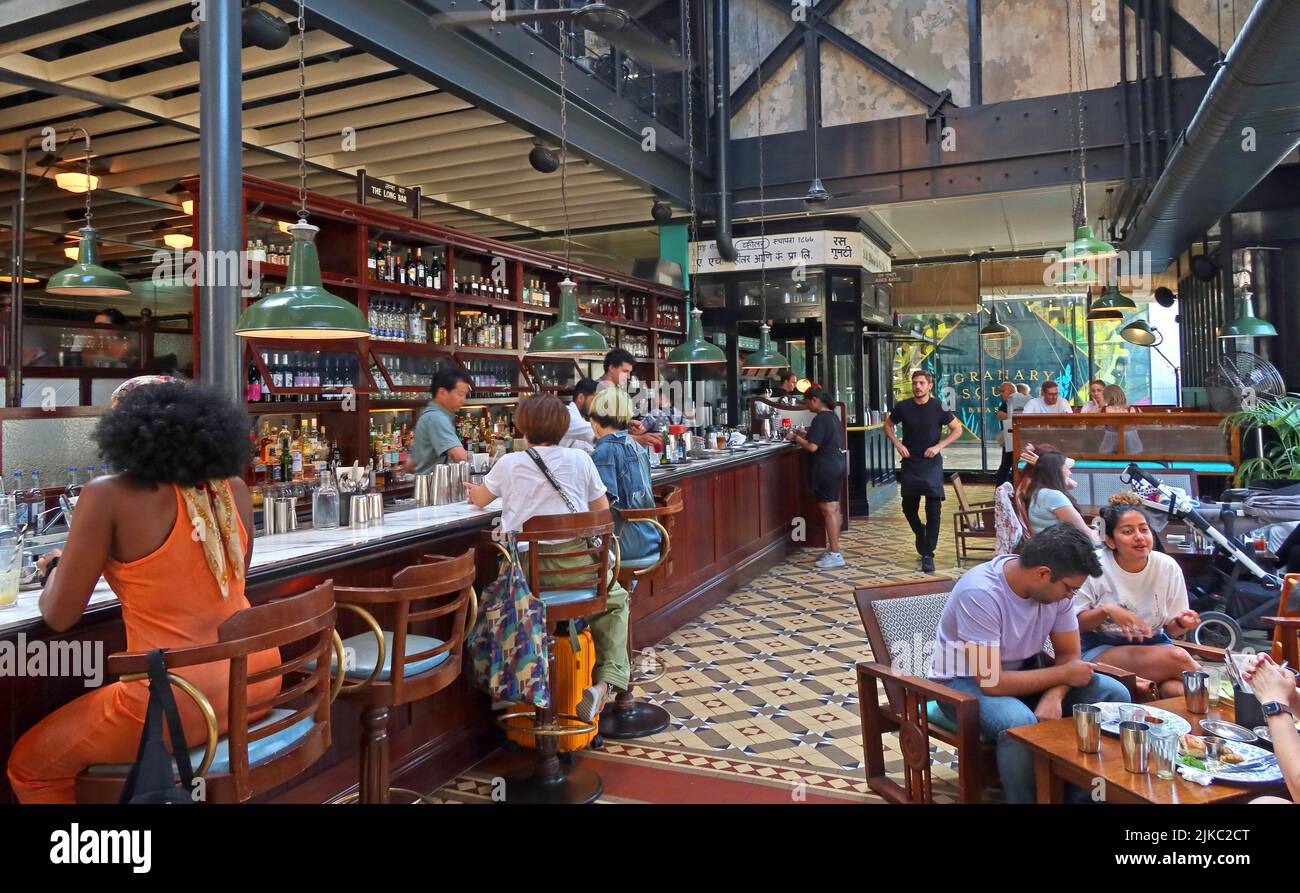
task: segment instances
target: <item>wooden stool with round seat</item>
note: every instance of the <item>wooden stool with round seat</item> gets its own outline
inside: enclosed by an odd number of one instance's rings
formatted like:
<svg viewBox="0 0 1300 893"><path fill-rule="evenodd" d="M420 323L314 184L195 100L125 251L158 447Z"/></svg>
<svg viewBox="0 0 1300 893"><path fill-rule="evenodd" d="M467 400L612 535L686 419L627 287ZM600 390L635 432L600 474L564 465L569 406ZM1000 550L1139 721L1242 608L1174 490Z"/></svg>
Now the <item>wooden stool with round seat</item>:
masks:
<svg viewBox="0 0 1300 893"><path fill-rule="evenodd" d="M477 610L474 588L477 555L473 546L457 557L425 555L426 562L405 568L393 576L391 588L335 587L339 608L358 614L370 629L341 641L340 648L345 655L337 696L362 704L359 790L333 802L387 803L393 791L414 798L414 802L429 802L424 794L390 786L388 724L390 709L427 698L447 687L461 675L462 649ZM442 638L415 633L412 626L437 619ZM391 612L393 630L384 629L371 611L383 605Z"/></svg>
<svg viewBox="0 0 1300 893"><path fill-rule="evenodd" d="M621 558L619 581L634 597L637 583L665 577L671 570L671 534L676 514L682 511L684 506L681 488L674 485L665 485L654 489L655 506L651 508L619 510L619 514L625 523L640 523L652 525L660 531L662 545L658 551L638 559ZM613 739L635 739L655 734L669 727L671 717L665 708L634 698L633 686L657 680L663 674L663 670L636 675L637 664L648 665L648 660L638 661L629 631L628 641L629 657L633 670L633 676L627 689L617 693L612 704L602 712L599 725L601 737Z"/></svg>
<svg viewBox="0 0 1300 893"><path fill-rule="evenodd" d="M520 556L532 594L541 599L546 608L548 675L554 692L556 675L556 626L561 622L598 614L606 608L609 580L618 576L617 562L610 574L610 556L614 528L612 515L607 509L602 511L532 517L515 539L529 546ZM509 720L530 717L533 725L527 731L536 737L535 761L530 773L506 778L504 796L505 802L530 803L590 803L604 793L600 775L580 765L562 763L558 750L559 736L591 733L597 726L574 715L557 713L553 703L545 708L514 708L496 716L502 728L510 728ZM545 541L560 542L598 536L600 542L578 549L545 553L545 558L573 558L589 555L591 564L576 569L539 569L539 546Z"/></svg>
<svg viewBox="0 0 1300 893"><path fill-rule="evenodd" d="M312 766L329 748L331 683L323 657L330 654L335 637L335 603L332 580L304 593L245 609L230 616L220 626L215 643L165 650L165 662L172 684L196 704L208 730L206 744L191 751L191 763L195 768L195 799L218 803L242 802L280 785ZM87 767L76 779L77 803L118 803L131 764L105 764ZM182 675L172 671L228 661L228 732L220 737L218 718L208 698ZM148 662L146 653L119 653L108 657L108 672L125 682L147 679ZM281 648L281 663L254 673L248 673L248 657L272 648ZM249 688L279 677L283 683L278 694L262 702L248 703ZM187 712L185 698L176 702L183 716Z"/></svg>

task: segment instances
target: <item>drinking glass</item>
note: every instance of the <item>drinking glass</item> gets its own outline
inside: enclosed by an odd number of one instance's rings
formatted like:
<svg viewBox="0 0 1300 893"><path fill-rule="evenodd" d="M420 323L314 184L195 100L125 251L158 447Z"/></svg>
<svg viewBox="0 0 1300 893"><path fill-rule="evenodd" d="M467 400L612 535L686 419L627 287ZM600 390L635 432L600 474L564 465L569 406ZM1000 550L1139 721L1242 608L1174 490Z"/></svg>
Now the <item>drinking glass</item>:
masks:
<svg viewBox="0 0 1300 893"><path fill-rule="evenodd" d="M1149 739L1149 750L1151 763L1157 778L1163 780L1172 780L1175 776L1175 768L1178 756L1179 737L1172 728L1161 726L1151 731Z"/></svg>
<svg viewBox="0 0 1300 893"><path fill-rule="evenodd" d="M1221 685L1224 675L1224 668L1219 665L1202 665L1202 671L1206 673L1208 678L1206 683L1208 696L1208 708L1214 708L1218 706L1221 695Z"/></svg>
<svg viewBox="0 0 1300 893"><path fill-rule="evenodd" d="M24 536L12 530L0 531L0 609L9 609L17 605L24 550Z"/></svg>
<svg viewBox="0 0 1300 893"><path fill-rule="evenodd" d="M1124 704L1119 707L1119 717L1121 722L1125 722L1144 723L1146 718L1146 710L1139 705L1131 704Z"/></svg>

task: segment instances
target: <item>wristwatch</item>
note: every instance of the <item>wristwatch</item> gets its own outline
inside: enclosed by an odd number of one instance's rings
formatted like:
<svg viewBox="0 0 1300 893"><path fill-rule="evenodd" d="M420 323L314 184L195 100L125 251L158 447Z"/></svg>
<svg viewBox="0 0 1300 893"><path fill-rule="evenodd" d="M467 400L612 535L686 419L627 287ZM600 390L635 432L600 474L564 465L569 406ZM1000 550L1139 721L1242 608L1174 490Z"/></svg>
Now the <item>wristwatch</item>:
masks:
<svg viewBox="0 0 1300 893"><path fill-rule="evenodd" d="M1271 717L1286 713L1294 718L1294 713L1288 705L1278 701L1269 701L1261 704L1261 708L1262 712L1265 717Z"/></svg>

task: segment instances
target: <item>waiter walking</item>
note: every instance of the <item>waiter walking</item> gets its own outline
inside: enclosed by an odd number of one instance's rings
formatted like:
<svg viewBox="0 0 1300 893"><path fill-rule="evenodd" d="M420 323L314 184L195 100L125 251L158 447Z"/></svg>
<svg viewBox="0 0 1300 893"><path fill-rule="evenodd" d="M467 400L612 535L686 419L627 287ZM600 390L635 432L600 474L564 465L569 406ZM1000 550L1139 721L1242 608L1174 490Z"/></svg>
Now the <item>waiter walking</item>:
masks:
<svg viewBox="0 0 1300 893"><path fill-rule="evenodd" d="M902 496L903 512L915 536L915 545L921 561L921 569L926 572L935 572L934 556L937 545L944 490L943 467L941 451L961 435L962 423L931 396L935 380L929 371L917 369L911 375L913 398L897 402L884 421L884 431L893 444L901 459L898 479ZM920 501L923 496L925 500L926 521L922 523L919 516ZM899 439L893 428L898 423L903 424L903 439ZM940 430L946 425L949 433L940 440Z"/></svg>

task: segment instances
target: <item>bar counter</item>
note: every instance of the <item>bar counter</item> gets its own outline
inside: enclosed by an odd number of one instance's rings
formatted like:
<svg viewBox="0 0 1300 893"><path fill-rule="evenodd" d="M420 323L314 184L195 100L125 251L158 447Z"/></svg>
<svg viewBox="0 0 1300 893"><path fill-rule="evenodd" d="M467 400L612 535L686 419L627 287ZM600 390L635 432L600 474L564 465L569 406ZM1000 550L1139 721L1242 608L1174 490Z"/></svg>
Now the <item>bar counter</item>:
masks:
<svg viewBox="0 0 1300 893"><path fill-rule="evenodd" d="M807 484L806 457L795 447L773 444L653 470L654 484L673 484L683 489L684 509L674 520L670 571L663 579L639 586L632 597L632 636L635 648L647 647L665 637L800 545L790 538L805 530L807 544L822 543L820 515ZM329 578L341 585L387 586L394 572L430 554L457 554L477 546L480 592L496 575L495 552L484 544L498 511L460 504L425 508L397 508L386 513L383 526L365 529L303 530L257 538L246 592L254 604L300 592ZM431 790L496 747L498 739L487 699L465 677L436 697L393 711L389 727L393 784ZM83 617L71 631L54 634L39 617L37 592L21 593L17 607L0 613L0 640L102 642L104 656L126 648L119 604L102 579ZM291 785L262 799L286 802L325 802L356 787L360 708L340 701L333 710L332 746L323 760ZM47 714L87 690L82 677L0 677L0 714L7 720L0 736L0 753L5 761L16 738ZM338 621L343 637L363 631L346 613ZM795 517L806 519L806 525L791 524ZM6 783L3 798L13 800Z"/></svg>

